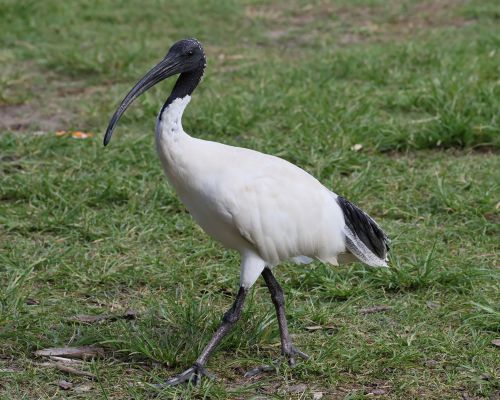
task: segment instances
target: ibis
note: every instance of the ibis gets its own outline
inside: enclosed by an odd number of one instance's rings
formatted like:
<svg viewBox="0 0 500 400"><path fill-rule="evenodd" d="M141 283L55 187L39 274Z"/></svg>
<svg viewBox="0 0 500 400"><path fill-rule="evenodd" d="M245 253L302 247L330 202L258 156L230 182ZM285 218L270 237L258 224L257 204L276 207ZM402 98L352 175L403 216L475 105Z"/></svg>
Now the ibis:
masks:
<svg viewBox="0 0 500 400"><path fill-rule="evenodd" d="M182 125L182 115L203 75L206 65L206 57L202 46L197 39L184 39L173 44L164 58L145 75L126 95L109 122L103 144L108 145L118 120L136 98L164 79L179 74L173 89L160 110L156 124L156 148L167 179L191 215L206 233L226 247L237 251L241 256L239 287L233 304L223 316L219 327L192 366L181 374L166 380L165 385L174 385L189 381L196 384L205 376L211 376L205 368L211 354L240 318L247 293L259 276L263 276L275 308L280 333L282 357L293 367L299 357L307 359L307 355L293 345L287 325L283 292L272 271L274 267L283 262L307 263L316 260L333 265L356 261L375 267L386 267L390 240L373 219L354 204L329 189L304 170L281 158L252 150L194 138L185 132ZM256 368L251 374L262 370Z"/></svg>

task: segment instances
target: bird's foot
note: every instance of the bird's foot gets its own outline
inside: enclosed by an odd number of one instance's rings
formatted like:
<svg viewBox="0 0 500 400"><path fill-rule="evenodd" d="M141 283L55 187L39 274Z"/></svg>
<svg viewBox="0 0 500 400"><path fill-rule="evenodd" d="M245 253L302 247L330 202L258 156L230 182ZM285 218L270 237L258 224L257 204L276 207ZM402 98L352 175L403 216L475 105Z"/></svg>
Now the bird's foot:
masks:
<svg viewBox="0 0 500 400"><path fill-rule="evenodd" d="M178 375L168 379L162 384L156 385L159 389L168 386L175 386L181 384L185 382L191 383L196 386L200 384L202 377L206 377L210 379L215 379L215 375L208 372L202 365L195 363L192 367Z"/></svg>
<svg viewBox="0 0 500 400"><path fill-rule="evenodd" d="M262 374L262 373L276 371L278 368L278 364L280 363L280 359L278 359L273 361L271 365L264 365L253 368L252 369L247 371L244 375L245 378L249 378Z"/></svg>
<svg viewBox="0 0 500 400"><path fill-rule="evenodd" d="M284 359L286 357L291 368L296 365L296 357L298 356L306 360L310 358L310 356L298 349L292 345L288 351L283 355L273 361L271 365L265 365L254 368L246 372L244 375L245 378L249 378L266 372L276 371L281 363Z"/></svg>
<svg viewBox="0 0 500 400"><path fill-rule="evenodd" d="M285 353L287 358L288 358L288 362L291 367L294 367L296 364L296 356L298 356L304 359L305 360L307 360L311 357L294 346L292 345L289 351Z"/></svg>

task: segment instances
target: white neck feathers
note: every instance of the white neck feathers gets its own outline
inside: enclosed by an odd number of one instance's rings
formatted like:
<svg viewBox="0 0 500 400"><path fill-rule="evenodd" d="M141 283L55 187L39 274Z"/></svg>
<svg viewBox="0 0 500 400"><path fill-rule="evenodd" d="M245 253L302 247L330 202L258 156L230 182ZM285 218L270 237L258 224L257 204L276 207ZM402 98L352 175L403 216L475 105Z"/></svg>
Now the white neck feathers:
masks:
<svg viewBox="0 0 500 400"><path fill-rule="evenodd" d="M157 127L156 132L158 137L165 138L170 138L174 139L180 136L186 135L182 127L182 115L191 98L188 94L185 97L176 99L161 111L158 117Z"/></svg>

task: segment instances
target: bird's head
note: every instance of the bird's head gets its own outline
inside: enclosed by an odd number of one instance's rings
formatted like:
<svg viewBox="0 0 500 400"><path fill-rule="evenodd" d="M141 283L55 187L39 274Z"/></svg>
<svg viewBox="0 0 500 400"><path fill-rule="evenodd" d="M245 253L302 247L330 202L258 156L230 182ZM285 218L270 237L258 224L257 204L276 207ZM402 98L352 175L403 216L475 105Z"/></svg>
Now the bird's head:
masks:
<svg viewBox="0 0 500 400"><path fill-rule="evenodd" d="M110 121L104 139L104 145L108 145L114 129L119 119L134 100L149 89L161 81L169 77L177 74L186 73L204 68L206 61L203 48L198 40L194 39L183 39L172 45L165 57L144 76L129 92L122 101Z"/></svg>

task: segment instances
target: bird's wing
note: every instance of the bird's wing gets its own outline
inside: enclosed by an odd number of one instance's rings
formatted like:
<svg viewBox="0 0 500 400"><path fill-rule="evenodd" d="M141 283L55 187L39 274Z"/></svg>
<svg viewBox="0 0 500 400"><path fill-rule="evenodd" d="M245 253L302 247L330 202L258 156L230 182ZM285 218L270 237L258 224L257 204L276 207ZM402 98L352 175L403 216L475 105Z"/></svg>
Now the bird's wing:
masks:
<svg viewBox="0 0 500 400"><path fill-rule="evenodd" d="M226 198L225 206L240 234L255 247L262 258L272 265L288 259L306 261L306 257L325 259L345 250L341 229L344 224L340 209L331 196L329 191L313 177L294 165L276 157L259 155L249 168L245 168L245 160L240 160L237 178L231 179L231 185L225 187L226 193L231 193Z"/></svg>
<svg viewBox="0 0 500 400"><path fill-rule="evenodd" d="M339 262L352 261L351 253L359 260L371 266L385 266L388 247L387 237L373 220L356 206L327 189L317 180L305 171L283 159L246 149L197 140L200 145L199 151L189 160L195 163L194 182L199 181L197 193L204 193L205 208L213 204L217 214L227 226L239 233L244 240L270 266L285 260L304 261L313 258L335 264ZM210 234L210 226L204 226Z"/></svg>

